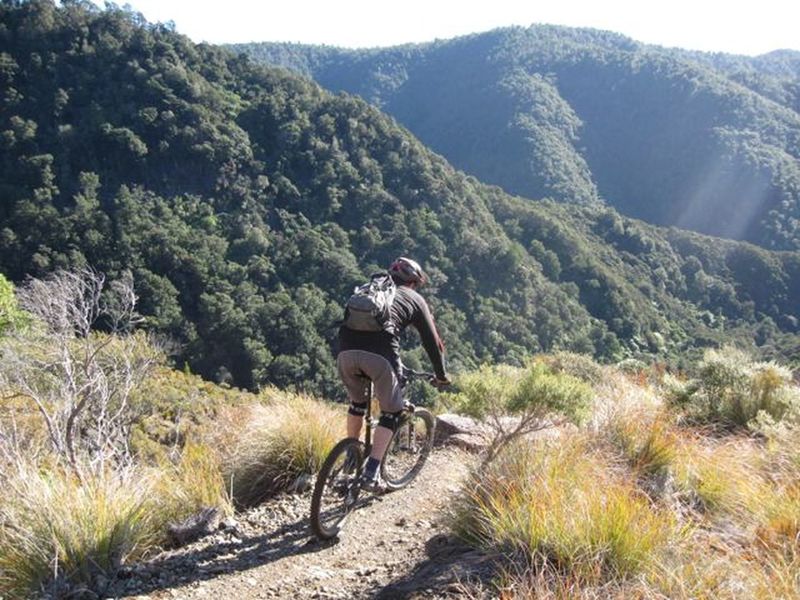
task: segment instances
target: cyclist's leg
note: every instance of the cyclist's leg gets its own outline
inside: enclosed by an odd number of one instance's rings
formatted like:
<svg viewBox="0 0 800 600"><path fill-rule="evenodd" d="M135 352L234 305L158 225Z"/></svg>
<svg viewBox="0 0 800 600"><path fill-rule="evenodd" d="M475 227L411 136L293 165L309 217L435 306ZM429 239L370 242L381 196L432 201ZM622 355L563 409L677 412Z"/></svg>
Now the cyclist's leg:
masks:
<svg viewBox="0 0 800 600"><path fill-rule="evenodd" d="M347 390L350 403L347 419L347 437L359 439L368 402L367 395L370 381L364 377L365 373L360 369L357 351L342 351L337 358L337 365L340 376Z"/></svg>
<svg viewBox="0 0 800 600"><path fill-rule="evenodd" d="M396 427L396 423L404 408L404 402L400 382L394 370L388 360L379 355L367 353L360 360L361 368L372 380L374 387L374 392L380 404L381 412L379 423L374 432L370 457L379 462L383 457Z"/></svg>

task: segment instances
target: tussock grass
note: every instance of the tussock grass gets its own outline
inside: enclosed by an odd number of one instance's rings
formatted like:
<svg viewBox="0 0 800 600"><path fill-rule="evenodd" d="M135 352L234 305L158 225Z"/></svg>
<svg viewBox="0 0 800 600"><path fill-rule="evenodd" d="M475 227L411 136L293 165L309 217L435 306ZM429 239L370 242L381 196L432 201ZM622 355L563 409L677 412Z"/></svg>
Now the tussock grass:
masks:
<svg viewBox="0 0 800 600"><path fill-rule="evenodd" d="M166 463L157 468L143 467L96 473L80 478L52 465L47 469L17 462L15 472L6 472L3 479L4 497L0 509L0 597L27 598L33 593L42 593L52 598L85 592L100 593L124 561L138 558L166 542L167 524L181 520L205 507L216 507L227 513L231 511L217 455L208 446L188 443L176 464Z"/></svg>
<svg viewBox="0 0 800 600"><path fill-rule="evenodd" d="M691 496L701 510L713 517L735 519L739 524L748 526L762 516L772 497L773 492L762 472L764 459L757 442L753 439L741 436L716 439L698 433L694 435L687 434L682 437L676 457L674 474L678 488Z"/></svg>
<svg viewBox="0 0 800 600"><path fill-rule="evenodd" d="M722 355L708 353L697 380L680 380L671 376L636 378L609 368L595 385L591 419L583 431L567 430L544 446L515 445L499 455L495 462L471 477L452 519L457 533L500 559L493 590L505 598L800 598L800 430L793 396L798 388L789 384L787 372L770 363L746 363L743 377L734 356L726 349ZM718 401L708 402L712 388L719 393ZM553 369L560 369L553 360L543 361Z"/></svg>
<svg viewBox="0 0 800 600"><path fill-rule="evenodd" d="M230 420L244 425L240 430L234 426L236 434L224 451L223 470L225 481L235 503L240 506L255 505L271 495L292 485L302 476L309 476L316 472L335 443L344 436L345 414L332 405L301 395L281 394L268 405L254 405L246 408L246 417L241 414L229 416Z"/></svg>
<svg viewBox="0 0 800 600"><path fill-rule="evenodd" d="M790 485L779 489L773 496L772 500L766 508L766 515L758 530L759 539L766 544L773 547L792 547L800 552L800 482L794 482Z"/></svg>
<svg viewBox="0 0 800 600"><path fill-rule="evenodd" d="M646 383L641 385L635 383L625 374L615 369L607 369L605 376L601 382L596 386L592 401L591 414L589 422L589 429L593 431L611 433L619 421L628 421L632 420L649 423L664 412L664 403L656 388Z"/></svg>
<svg viewBox="0 0 800 600"><path fill-rule="evenodd" d="M514 555L530 567L545 564L567 577L588 584L596 584L645 572L655 565L668 542L677 533L676 524L670 513L653 506L646 496L616 473L601 454L592 450L586 440L576 438L538 447L518 445L512 447L487 468L472 475L464 490L464 499L454 513L454 528L461 536L486 550Z"/></svg>
<svg viewBox="0 0 800 600"><path fill-rule="evenodd" d="M154 510L152 481L136 472L96 475L83 481L77 480L74 475L56 470L45 473L24 465L16 474L5 481L5 494L0 510L0 596L12 598L27 598L36 591L52 597L60 597L86 590L102 590L103 580L111 577L125 559L142 555L159 541L159 524Z"/></svg>
<svg viewBox="0 0 800 600"><path fill-rule="evenodd" d="M653 476L666 474L674 463L678 452L677 443L677 435L672 430L664 415L651 420L644 417L636 418L635 414L628 413L629 418L617 420L611 428L611 437L616 446L618 446L633 469L639 476Z"/></svg>
<svg viewBox="0 0 800 600"><path fill-rule="evenodd" d="M160 499L156 509L160 523L176 522L205 508L217 508L226 514L233 514L233 508L222 470L221 458L219 452L207 444L189 442L185 445L176 464L162 463L160 467L149 472L155 484L154 494Z"/></svg>

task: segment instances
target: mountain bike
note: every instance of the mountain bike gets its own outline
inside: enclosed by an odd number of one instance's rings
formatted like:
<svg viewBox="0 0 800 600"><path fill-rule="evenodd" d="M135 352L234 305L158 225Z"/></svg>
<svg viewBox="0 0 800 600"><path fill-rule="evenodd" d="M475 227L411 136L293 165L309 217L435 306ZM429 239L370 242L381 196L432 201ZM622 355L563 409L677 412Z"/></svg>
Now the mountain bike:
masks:
<svg viewBox="0 0 800 600"><path fill-rule="evenodd" d="M373 386L371 380L365 386L365 398L367 402L364 440L346 438L337 443L325 459L317 477L312 497L310 519L311 529L320 540L328 540L337 536L351 513L359 505L362 489L361 477L366 460L371 451L372 433L379 420L373 416ZM399 424L391 439L380 468L380 474L388 491L399 490L407 485L419 474L433 447L435 419L429 410L410 403L401 416ZM410 380L418 378L432 383L435 379L433 374L404 368L403 378L407 384Z"/></svg>

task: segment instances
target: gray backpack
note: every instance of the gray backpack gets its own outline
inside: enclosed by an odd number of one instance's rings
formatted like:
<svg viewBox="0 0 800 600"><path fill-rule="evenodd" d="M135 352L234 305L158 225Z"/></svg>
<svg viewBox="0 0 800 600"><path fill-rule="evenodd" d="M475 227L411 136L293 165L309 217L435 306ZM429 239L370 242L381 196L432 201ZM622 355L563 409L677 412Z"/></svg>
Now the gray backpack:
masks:
<svg viewBox="0 0 800 600"><path fill-rule="evenodd" d="M353 293L348 300L345 309L345 318L343 324L350 329L358 331L370 331L374 332L383 331L393 332L393 327L390 316L390 309L396 293L396 285L391 277L383 273L378 273L371 276L370 281L355 288Z"/></svg>

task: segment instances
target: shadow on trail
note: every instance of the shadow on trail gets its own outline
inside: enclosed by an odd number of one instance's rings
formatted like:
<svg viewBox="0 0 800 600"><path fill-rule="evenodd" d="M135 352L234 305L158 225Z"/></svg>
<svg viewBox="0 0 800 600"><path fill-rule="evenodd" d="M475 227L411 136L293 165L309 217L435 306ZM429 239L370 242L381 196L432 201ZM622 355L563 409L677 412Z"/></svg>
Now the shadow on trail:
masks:
<svg viewBox="0 0 800 600"><path fill-rule="evenodd" d="M392 582L380 589L374 591L369 597L382 600L418 598L427 598L434 594L438 597L451 595L459 597L461 589L460 584L477 579L487 581L491 578L493 569L489 558L482 553L462 543L450 536L439 534L428 540L426 544L427 559L418 563L404 578Z"/></svg>
<svg viewBox="0 0 800 600"><path fill-rule="evenodd" d="M132 565L112 584L112 595L119 596L147 594L197 582L211 580L224 574L247 571L287 557L318 552L333 547L338 543L338 539L322 542L316 539L310 531L308 516L280 526L261 535L240 536L228 533L228 540L214 544L203 545L195 549L178 549L165 552L149 561ZM359 502L358 509L362 509L373 502L371 498Z"/></svg>

